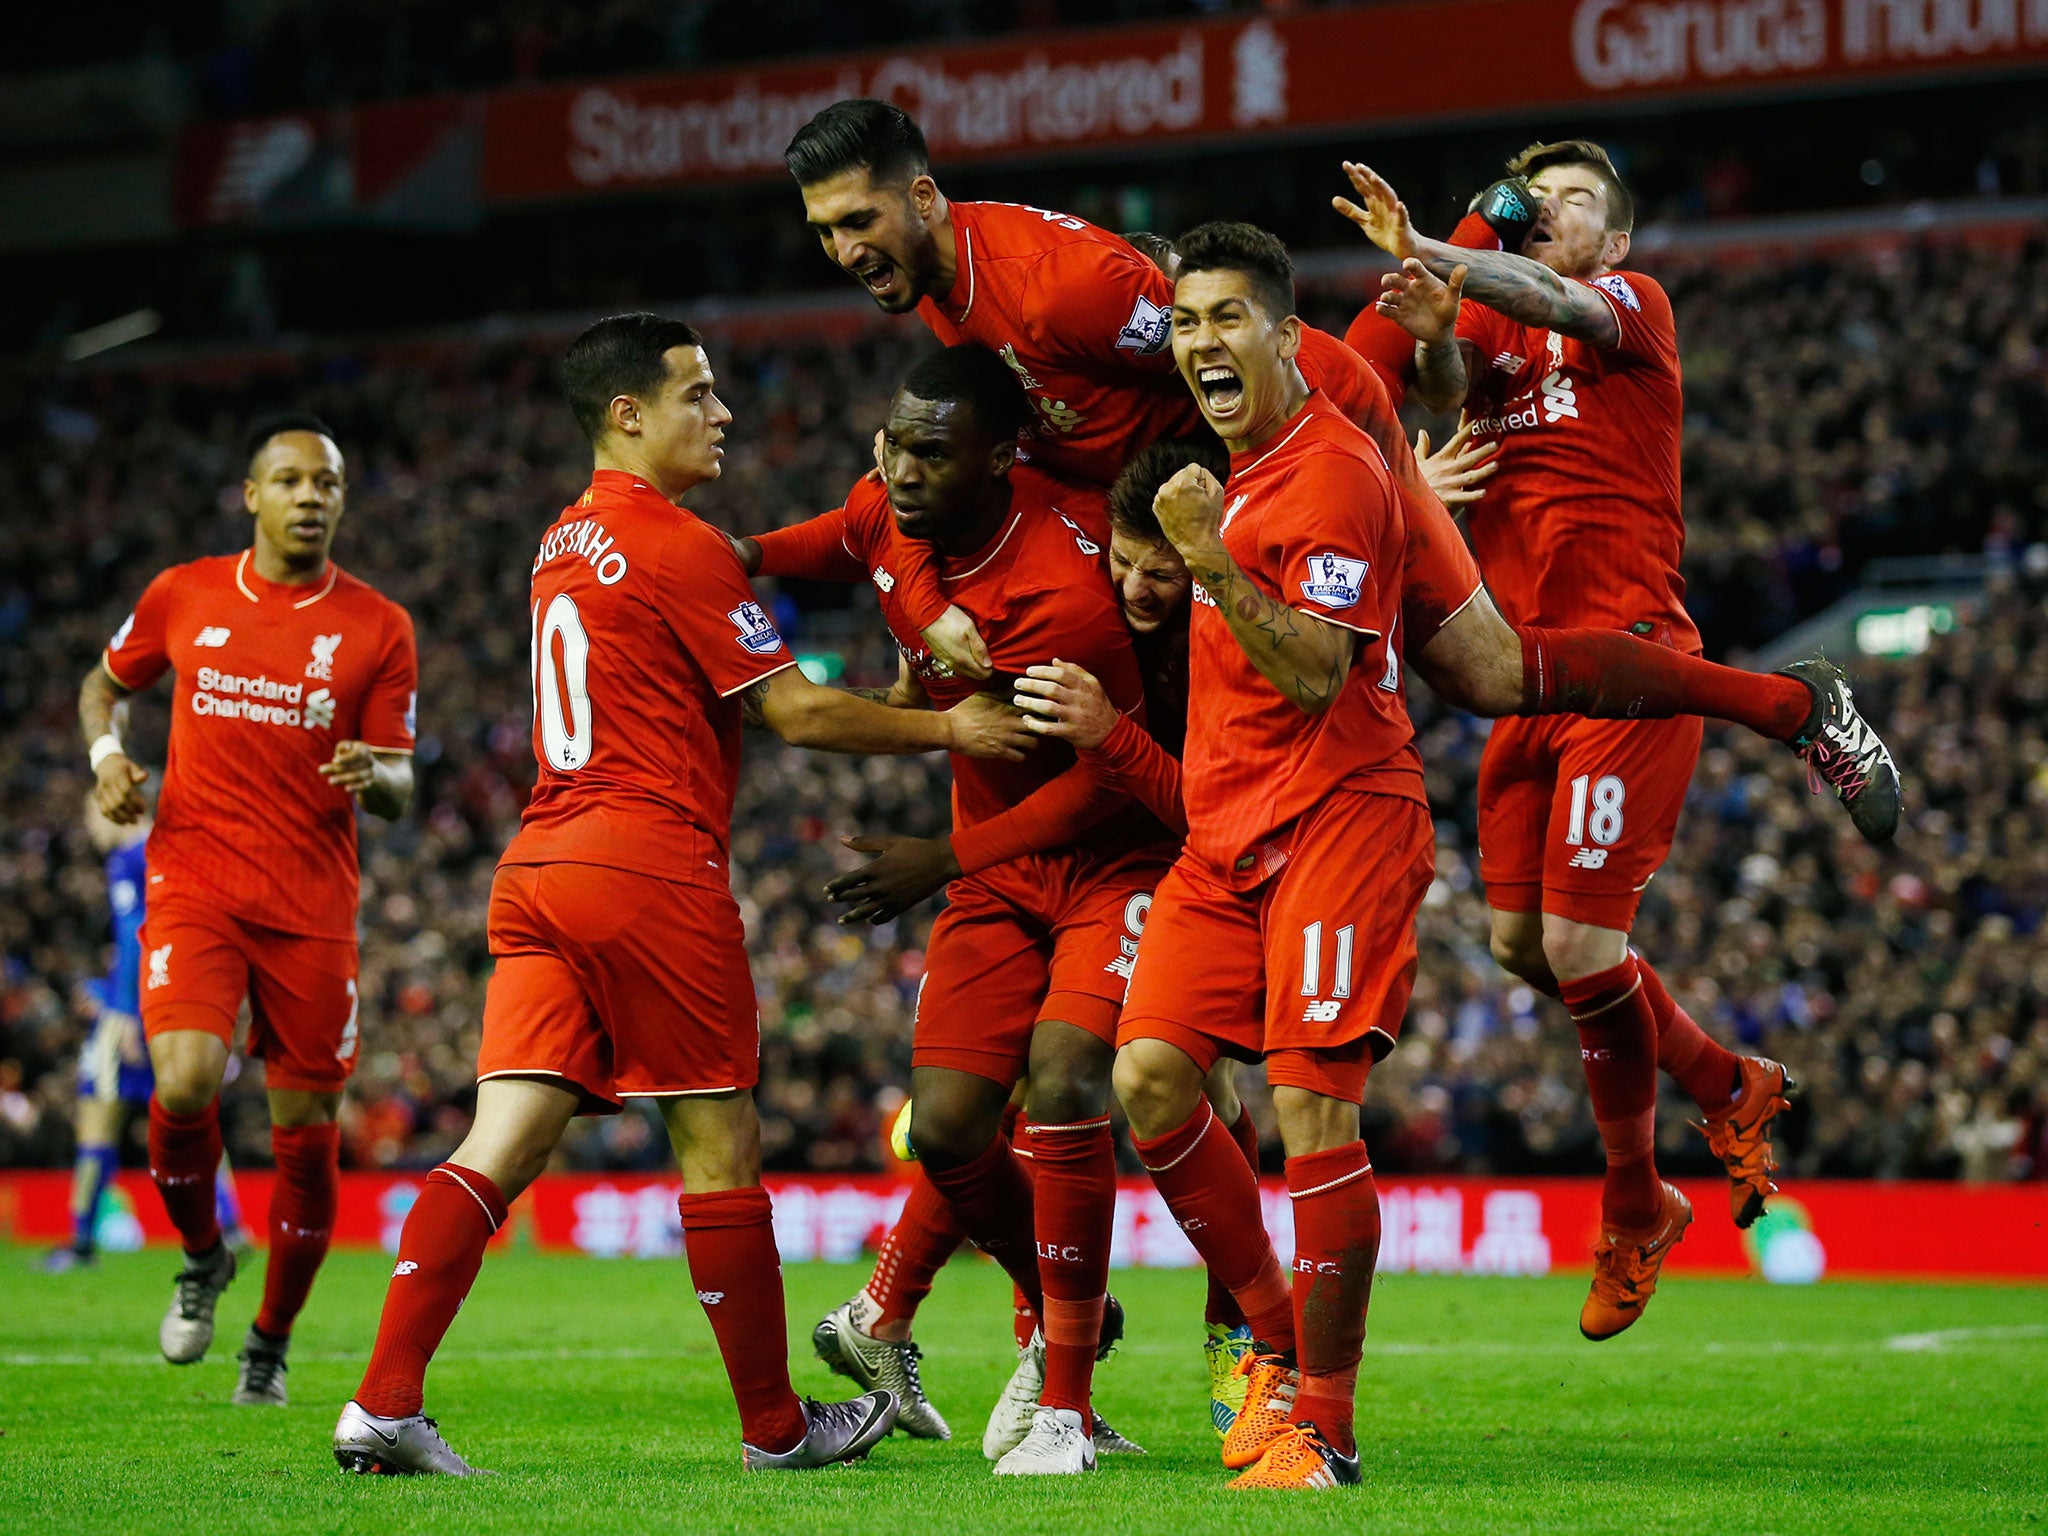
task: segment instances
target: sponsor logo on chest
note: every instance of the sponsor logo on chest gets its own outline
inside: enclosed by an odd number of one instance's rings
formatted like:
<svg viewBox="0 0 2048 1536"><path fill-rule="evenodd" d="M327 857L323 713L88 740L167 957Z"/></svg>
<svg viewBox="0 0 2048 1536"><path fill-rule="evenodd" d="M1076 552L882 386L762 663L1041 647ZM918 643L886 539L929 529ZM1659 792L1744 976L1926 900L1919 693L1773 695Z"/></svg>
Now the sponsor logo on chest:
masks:
<svg viewBox="0 0 2048 1536"><path fill-rule="evenodd" d="M266 671L244 671L228 666L201 665L192 673L191 712L200 717L246 724L315 730L332 728L340 703L332 688L310 684L334 683L337 655L344 643L344 631L309 637L309 654L298 677L277 678ZM224 649L232 633L227 626L207 626L194 637L194 648Z"/></svg>

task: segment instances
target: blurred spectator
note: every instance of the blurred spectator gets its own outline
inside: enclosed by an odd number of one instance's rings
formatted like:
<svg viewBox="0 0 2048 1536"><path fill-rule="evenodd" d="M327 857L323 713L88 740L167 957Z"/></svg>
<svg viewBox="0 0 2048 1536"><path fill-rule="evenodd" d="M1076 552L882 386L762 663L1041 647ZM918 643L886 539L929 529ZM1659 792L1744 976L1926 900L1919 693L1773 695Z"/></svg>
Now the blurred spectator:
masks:
<svg viewBox="0 0 2048 1536"><path fill-rule="evenodd" d="M2048 1164L2048 844L2048 602L2030 560L2048 530L2048 260L2037 246L2019 256L1935 248L1888 259L1669 270L1687 359L1688 596L1715 651L1756 642L1826 605L1873 555L1984 549L2004 563L1984 609L1913 661L1859 666L1857 682L1907 771L1907 817L1895 852L1863 848L1831 801L1811 799L1789 754L1743 735L1711 733L1678 846L1646 897L1639 934L1680 1000L1720 1039L1785 1060L1806 1089L1781 1148L1794 1175L2041 1177ZM362 923L363 1058L343 1116L353 1166L431 1166L466 1130L487 960L483 917L495 857L515 825L531 779L525 602L534 539L583 485L587 452L548 378L549 347L419 344L390 350L0 382L0 495L18 512L0 524L0 1163L58 1165L69 1158L68 1096L81 1026L63 1000L103 965L103 879L75 815L88 778L73 716L74 687L149 576L164 565L246 543L235 446L249 417L287 403L335 422L352 479L340 559L413 611L421 642L419 794L406 822L365 827ZM810 755L754 737L734 821L734 867L763 1015L763 1156L771 1170L875 1168L908 1072L910 1022L930 909L874 931L841 929L820 893L854 830L941 831L949 817L942 762ZM1600 1165L1574 1042L1558 1010L1493 966L1477 874L1472 797L1484 725L1414 700L1439 830L1438 877L1421 916L1422 967L1402 1046L1374 1075L1367 1135L1387 1171L1587 1172ZM700 496L704 513L744 532L832 507L864 468L890 386L928 343L918 329L878 324L843 339L805 335L712 346L737 425L723 478ZM885 682L895 670L868 593L794 589L771 596L800 652L836 654L852 683ZM566 1166L664 1167L665 1138L644 1108L578 1128L561 1153ZM238 1160L262 1161L260 1071L228 1090L228 1141ZM1672 1110L1662 1132L1675 1171L1709 1171L1702 1143ZM161 757L163 694L140 701L131 735L144 759Z"/></svg>

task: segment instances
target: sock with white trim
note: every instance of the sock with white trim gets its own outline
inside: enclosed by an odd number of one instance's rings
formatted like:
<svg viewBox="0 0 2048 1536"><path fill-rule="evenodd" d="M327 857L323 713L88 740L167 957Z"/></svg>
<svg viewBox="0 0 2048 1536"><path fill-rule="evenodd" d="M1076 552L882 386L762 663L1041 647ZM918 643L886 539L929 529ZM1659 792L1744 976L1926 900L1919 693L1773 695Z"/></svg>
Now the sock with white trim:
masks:
<svg viewBox="0 0 2048 1536"><path fill-rule="evenodd" d="M1286 1173L1296 1229L1296 1253L1292 1288L1301 1382L1290 1418L1297 1423L1312 1423L1333 1447L1346 1455L1355 1454L1354 1414L1356 1382L1381 1231L1380 1207L1370 1161L1363 1141L1287 1159Z"/></svg>

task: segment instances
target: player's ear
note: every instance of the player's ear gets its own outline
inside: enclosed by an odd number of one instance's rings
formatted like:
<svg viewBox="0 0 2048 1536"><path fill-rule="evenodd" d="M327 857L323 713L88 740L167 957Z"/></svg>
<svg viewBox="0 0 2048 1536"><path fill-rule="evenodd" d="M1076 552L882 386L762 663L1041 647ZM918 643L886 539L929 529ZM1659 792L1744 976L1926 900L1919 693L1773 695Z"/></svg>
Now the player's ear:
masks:
<svg viewBox="0 0 2048 1536"><path fill-rule="evenodd" d="M1618 267L1624 263L1631 244L1631 236L1628 231L1614 230L1608 232L1603 249L1602 264L1608 267Z"/></svg>
<svg viewBox="0 0 2048 1536"><path fill-rule="evenodd" d="M1279 355L1283 361L1292 361L1299 353L1302 336L1302 323L1297 315L1289 315L1280 322L1278 329L1278 341Z"/></svg>
<svg viewBox="0 0 2048 1536"><path fill-rule="evenodd" d="M258 509L258 485L254 479L245 477L243 484L243 498L245 509L252 514L256 513Z"/></svg>
<svg viewBox="0 0 2048 1536"><path fill-rule="evenodd" d="M613 397L608 404L607 413L611 430L623 436L636 436L641 434L641 425L639 403L632 396L621 394Z"/></svg>
<svg viewBox="0 0 2048 1536"><path fill-rule="evenodd" d="M995 445L990 452L989 461L991 473L996 478L1006 478L1013 468L1017 458L1017 445L1015 439L1008 439Z"/></svg>
<svg viewBox="0 0 2048 1536"><path fill-rule="evenodd" d="M940 194L933 177L927 172L915 178L910 185L909 194L912 205L921 220L929 219L938 203Z"/></svg>

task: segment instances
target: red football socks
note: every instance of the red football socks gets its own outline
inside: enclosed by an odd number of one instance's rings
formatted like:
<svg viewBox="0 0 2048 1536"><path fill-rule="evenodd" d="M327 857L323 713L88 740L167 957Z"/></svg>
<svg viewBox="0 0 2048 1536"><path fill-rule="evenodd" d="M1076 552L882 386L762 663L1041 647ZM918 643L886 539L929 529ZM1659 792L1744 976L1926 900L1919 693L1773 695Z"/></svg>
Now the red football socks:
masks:
<svg viewBox="0 0 2048 1536"><path fill-rule="evenodd" d="M1204 1317L1206 1323L1226 1328L1236 1328L1244 1325L1245 1320L1241 1309L1227 1287L1220 1282L1213 1271L1209 1273ZM1245 1156L1256 1177L1260 1161L1258 1131L1248 1108L1241 1103L1239 1117L1228 1129L1233 1140Z"/></svg>
<svg viewBox="0 0 2048 1536"><path fill-rule="evenodd" d="M1173 1216L1213 1274L1233 1293L1256 1338L1267 1348L1284 1353L1296 1347L1295 1319L1288 1284L1265 1229L1256 1179L1239 1148L1204 1098L1185 1124L1154 1140L1134 1138L1134 1146Z"/></svg>
<svg viewBox="0 0 2048 1536"><path fill-rule="evenodd" d="M1603 1195L1603 1221L1610 1227L1636 1230L1654 1221L1662 1203L1654 1160L1657 1030L1633 953L1612 969L1561 984L1561 994L1580 1036L1585 1074L1608 1165Z"/></svg>
<svg viewBox="0 0 2048 1536"><path fill-rule="evenodd" d="M1576 714L1599 719L1657 719L1694 714L1734 722L1772 740L1789 741L1813 714L1813 690L1795 678L1728 668L1617 630L1530 628L1521 629L1524 679L1521 715Z"/></svg>
<svg viewBox="0 0 2048 1536"><path fill-rule="evenodd" d="M272 1146L276 1169L268 1217L270 1247L267 1259L262 1302L254 1325L269 1338L287 1337L330 1246L338 1199L339 1126L332 1123L272 1127Z"/></svg>
<svg viewBox="0 0 2048 1536"><path fill-rule="evenodd" d="M864 1293L876 1311L869 1331L888 1325L910 1323L938 1273L965 1239L965 1233L920 1166L913 1166L907 1198L901 1215L885 1237Z"/></svg>
<svg viewBox="0 0 2048 1536"><path fill-rule="evenodd" d="M1638 956L1637 964L1643 990L1656 1025L1658 1066L1675 1080L1705 1115L1720 1114L1732 1103L1740 1085L1740 1059L1708 1036L1676 1003L1653 968Z"/></svg>
<svg viewBox="0 0 2048 1536"><path fill-rule="evenodd" d="M1337 1451L1355 1455L1355 1389L1381 1232L1380 1206L1365 1145L1360 1141L1286 1160L1286 1173L1297 1233L1292 1295L1299 1345L1300 1385L1289 1420L1314 1425Z"/></svg>
<svg viewBox="0 0 2048 1536"><path fill-rule="evenodd" d="M1115 1199L1115 1161L1109 1118L1068 1124L1024 1123L1022 1139L1032 1154L1036 1238L1044 1300L1041 1316L1046 1339L1046 1369L1040 1401L1043 1406L1076 1410L1088 1421L1090 1384L1104 1316Z"/></svg>
<svg viewBox="0 0 2048 1536"><path fill-rule="evenodd" d="M926 1167L926 1172L971 1240L1005 1269L1041 1318L1042 1294L1036 1253L1032 1183L1008 1142L998 1135L979 1156L955 1168Z"/></svg>
<svg viewBox="0 0 2048 1536"><path fill-rule="evenodd" d="M396 1264L387 1291L374 1347L355 1400L368 1412L385 1417L405 1417L422 1412L424 1372L479 1272L485 1245L506 1219L507 1205L493 1180L449 1162L431 1171L403 1226Z"/></svg>
<svg viewBox="0 0 2048 1536"><path fill-rule="evenodd" d="M755 1187L680 1196L678 1204L691 1280L713 1328L737 1403L744 1443L776 1454L796 1447L807 1431L807 1423L788 1376L786 1311L779 1256L772 1229L772 1205L766 1190Z"/></svg>
<svg viewBox="0 0 2048 1536"><path fill-rule="evenodd" d="M185 1251L192 1254L208 1253L220 1243L221 1231L216 1214L215 1191L216 1170L222 1155L222 1139L217 1098L193 1116L172 1115L154 1095L149 1102L148 1152L151 1172L171 1221L178 1231Z"/></svg>

